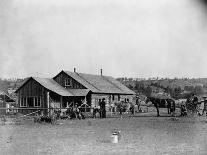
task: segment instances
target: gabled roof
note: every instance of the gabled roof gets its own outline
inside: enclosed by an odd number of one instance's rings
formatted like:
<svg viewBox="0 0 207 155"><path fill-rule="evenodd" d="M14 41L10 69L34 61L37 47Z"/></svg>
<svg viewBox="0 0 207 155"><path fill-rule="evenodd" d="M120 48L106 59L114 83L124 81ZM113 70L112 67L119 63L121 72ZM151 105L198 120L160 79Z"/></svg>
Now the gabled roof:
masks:
<svg viewBox="0 0 207 155"><path fill-rule="evenodd" d="M18 90L26 84L29 80L33 79L41 85L47 89L56 93L62 96L74 96L68 91L66 91L68 90L58 84L57 82L52 79L47 78L31 77L30 78L26 78L28 79L14 92L18 92Z"/></svg>
<svg viewBox="0 0 207 155"><path fill-rule="evenodd" d="M15 100L6 93L0 90L0 99L4 100L4 98L6 102L15 102Z"/></svg>
<svg viewBox="0 0 207 155"><path fill-rule="evenodd" d="M90 91L94 93L114 94L121 94L132 95L136 93L132 91L128 88L113 78L114 77L100 75L96 75L80 73L66 71L62 71L64 72L71 77L84 86L87 89L67 89L63 87L54 80L55 79L45 78L31 77L26 80L25 81L15 92L19 92L17 91L26 84L29 80L33 79L39 83L41 85L47 89L56 93L62 96L86 96L89 92Z"/></svg>
<svg viewBox="0 0 207 155"><path fill-rule="evenodd" d="M35 80L44 87L47 88L47 89L52 91L62 96L73 96L73 94L72 94L66 89L57 83L55 80L47 78L43 78L33 77L34 81Z"/></svg>
<svg viewBox="0 0 207 155"><path fill-rule="evenodd" d="M55 80L48 78L31 77L30 78L26 78L28 79L14 92L16 92L24 85L30 80L33 79L37 82L42 86L49 90L58 94L62 96L86 96L90 90L86 89L77 89L75 90L71 89L69 90L65 88L58 84Z"/></svg>
<svg viewBox="0 0 207 155"><path fill-rule="evenodd" d="M100 93L125 94L134 94L136 93L132 91L128 88L113 78L114 77L100 75L96 75L80 73L67 71L63 71L70 76L78 82L80 83L88 89L92 91L94 93Z"/></svg>

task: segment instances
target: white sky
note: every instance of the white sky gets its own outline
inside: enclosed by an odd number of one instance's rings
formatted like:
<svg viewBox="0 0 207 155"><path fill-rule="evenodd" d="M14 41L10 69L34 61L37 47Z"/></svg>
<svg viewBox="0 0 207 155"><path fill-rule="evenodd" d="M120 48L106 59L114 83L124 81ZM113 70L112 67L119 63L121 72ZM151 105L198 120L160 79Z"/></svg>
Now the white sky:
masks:
<svg viewBox="0 0 207 155"><path fill-rule="evenodd" d="M73 71L74 66L78 72L96 74L100 74L100 67L105 75L110 75L116 77L151 77L155 76L164 77L207 77L207 16L203 6L196 0L92 0L0 0L0 77L6 78L17 77L37 76L44 77L52 77L62 70L68 70Z"/></svg>

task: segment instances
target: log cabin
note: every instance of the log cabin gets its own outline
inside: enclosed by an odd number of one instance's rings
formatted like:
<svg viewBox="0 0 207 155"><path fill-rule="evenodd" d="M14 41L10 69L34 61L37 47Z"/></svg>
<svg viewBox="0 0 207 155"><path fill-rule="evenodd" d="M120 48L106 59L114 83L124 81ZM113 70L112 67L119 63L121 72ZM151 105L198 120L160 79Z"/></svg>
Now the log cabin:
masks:
<svg viewBox="0 0 207 155"><path fill-rule="evenodd" d="M20 108L20 112L25 114L39 109L47 109L51 107L54 108L66 108L73 105L74 103L81 107L89 107L98 105L100 99L105 98L106 104L109 105L113 102L123 100L127 100L132 102L133 97L135 94L134 92L110 76L106 76L102 75L102 70L100 75L95 75L82 73L78 73L74 68L74 72L68 71L62 71L52 78L47 78L31 77L26 80L16 91L17 95L18 104Z"/></svg>

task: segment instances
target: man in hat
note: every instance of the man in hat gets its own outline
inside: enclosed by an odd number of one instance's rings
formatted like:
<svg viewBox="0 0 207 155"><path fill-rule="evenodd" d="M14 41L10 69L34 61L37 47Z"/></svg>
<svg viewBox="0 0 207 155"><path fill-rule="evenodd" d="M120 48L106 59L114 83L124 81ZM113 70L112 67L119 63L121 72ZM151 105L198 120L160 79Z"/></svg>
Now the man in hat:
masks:
<svg viewBox="0 0 207 155"><path fill-rule="evenodd" d="M176 110L175 105L175 101L171 100L170 103L171 108L170 106L170 112L172 116L175 116L175 108Z"/></svg>
<svg viewBox="0 0 207 155"><path fill-rule="evenodd" d="M207 97L205 96L203 97L204 101L204 107L202 112L202 116L203 115L205 111L207 117Z"/></svg>
<svg viewBox="0 0 207 155"><path fill-rule="evenodd" d="M193 102L196 106L198 102L198 97L194 94L193 95Z"/></svg>
<svg viewBox="0 0 207 155"><path fill-rule="evenodd" d="M103 107L101 99L99 99L99 106L100 108L99 109L100 119L103 118L103 111L102 107Z"/></svg>
<svg viewBox="0 0 207 155"><path fill-rule="evenodd" d="M105 99L106 98L103 98L101 102L101 108L102 118L106 118L106 107L105 104L106 106Z"/></svg>

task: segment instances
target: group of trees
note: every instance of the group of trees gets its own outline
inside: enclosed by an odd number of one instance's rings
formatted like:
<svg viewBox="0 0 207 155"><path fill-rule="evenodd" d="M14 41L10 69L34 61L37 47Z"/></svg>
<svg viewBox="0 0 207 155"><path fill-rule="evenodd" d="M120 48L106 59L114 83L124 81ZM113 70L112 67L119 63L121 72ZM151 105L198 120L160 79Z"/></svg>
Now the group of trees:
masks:
<svg viewBox="0 0 207 155"><path fill-rule="evenodd" d="M152 92L152 87L149 85L145 85L144 83L140 82L136 82L136 83L134 87L133 86L129 84L128 87L138 93L141 93L147 95L145 96L150 96Z"/></svg>
<svg viewBox="0 0 207 155"><path fill-rule="evenodd" d="M9 88L11 88L15 89L17 87L22 83L23 79L4 79L0 78L0 90L6 92L7 92Z"/></svg>
<svg viewBox="0 0 207 155"><path fill-rule="evenodd" d="M172 87L166 86L168 87L163 87L163 86L156 82L152 83L147 83L142 81L138 81L133 85L129 84L126 86L131 89L138 93L141 93L147 96L150 96L154 89L157 88L158 92L161 90L166 93L170 94L171 96L172 97L176 99L183 98L187 98L193 94L197 94L198 95L203 93L203 87L201 85L193 86L186 86L183 88L181 88L181 86L176 87Z"/></svg>

